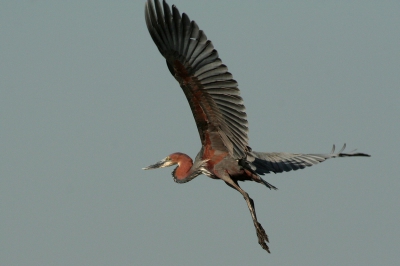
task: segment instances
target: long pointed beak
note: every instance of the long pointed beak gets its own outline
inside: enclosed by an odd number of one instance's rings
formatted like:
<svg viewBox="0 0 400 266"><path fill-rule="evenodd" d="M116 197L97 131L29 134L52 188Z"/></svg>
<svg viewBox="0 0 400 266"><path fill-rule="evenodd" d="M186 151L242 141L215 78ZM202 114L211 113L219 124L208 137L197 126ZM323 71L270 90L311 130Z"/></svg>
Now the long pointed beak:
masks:
<svg viewBox="0 0 400 266"><path fill-rule="evenodd" d="M156 163L146 167L142 168L143 170L147 170L161 168L170 166L176 164L172 162L169 158L170 157L167 157L162 160Z"/></svg>

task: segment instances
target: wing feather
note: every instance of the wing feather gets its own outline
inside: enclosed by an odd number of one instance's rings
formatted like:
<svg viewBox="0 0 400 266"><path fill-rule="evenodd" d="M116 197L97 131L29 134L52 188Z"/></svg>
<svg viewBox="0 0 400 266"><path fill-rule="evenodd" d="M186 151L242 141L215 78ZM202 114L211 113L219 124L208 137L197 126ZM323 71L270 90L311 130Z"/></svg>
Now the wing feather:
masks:
<svg viewBox="0 0 400 266"><path fill-rule="evenodd" d="M145 10L146 25L153 40L160 52L166 59L169 70L178 82L183 90L191 108L199 133L202 144L209 145L215 149L222 149L236 158L245 158L248 141L248 128L247 117L237 82L233 78L232 74L228 72L228 68L223 64L211 41L207 39L206 35L198 26L195 21L191 21L185 13L181 14L175 6L170 7L164 0L162 4L157 0L147 0Z"/></svg>
<svg viewBox="0 0 400 266"><path fill-rule="evenodd" d="M222 64L222 62L220 58L217 58L216 60L207 64L203 66L198 68L199 69L195 71L194 76L198 78L199 81L210 76L218 74L222 74L228 71L226 65Z"/></svg>
<svg viewBox="0 0 400 266"><path fill-rule="evenodd" d="M345 144L342 149L338 153L334 153L334 147L331 153L327 154L307 154L295 153L275 152L269 153L255 152L253 151L248 153L247 160L252 170L259 174L267 174L272 172L277 173L294 170L302 169L319 163L331 158L342 157L351 157L360 156L369 157L370 155L362 153L342 153L343 149L344 151Z"/></svg>

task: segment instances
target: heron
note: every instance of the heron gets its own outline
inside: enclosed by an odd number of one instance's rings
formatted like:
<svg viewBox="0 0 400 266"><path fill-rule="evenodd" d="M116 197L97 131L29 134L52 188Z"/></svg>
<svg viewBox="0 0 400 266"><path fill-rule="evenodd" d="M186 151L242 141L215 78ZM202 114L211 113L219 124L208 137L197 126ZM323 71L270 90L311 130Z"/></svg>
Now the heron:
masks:
<svg viewBox="0 0 400 266"><path fill-rule="evenodd" d="M173 180L180 184L188 182L202 174L214 179L223 180L227 185L241 193L245 200L253 221L259 245L270 254L268 237L264 229L257 219L254 202L247 193L239 185L238 181L252 181L265 185L268 189L278 189L260 176L269 173L278 173L301 169L317 164L331 158L364 156L369 158L369 154L353 152L343 153L346 143L340 151L335 153L335 144L329 154L310 154L279 152L257 152L252 150L248 143L248 124L244 104L238 88L238 84L221 60L212 43L194 21L189 19L186 13L181 14L175 5L170 6L163 0L162 4L157 0L148 0L145 4L145 19L148 30L159 51L165 59L168 68L173 77L177 80L185 95L189 104L200 136L201 148L194 161L186 154L178 152L169 155L160 161L144 168L146 170L178 165L172 172Z"/></svg>

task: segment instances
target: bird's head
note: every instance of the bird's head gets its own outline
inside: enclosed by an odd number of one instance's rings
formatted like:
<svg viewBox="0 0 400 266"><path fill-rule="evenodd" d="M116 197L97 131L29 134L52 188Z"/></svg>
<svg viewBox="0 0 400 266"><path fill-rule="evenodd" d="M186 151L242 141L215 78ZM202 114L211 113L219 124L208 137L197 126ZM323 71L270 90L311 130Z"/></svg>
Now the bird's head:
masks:
<svg viewBox="0 0 400 266"><path fill-rule="evenodd" d="M172 154L159 161L154 164L150 165L141 169L146 170L161 168L168 167L174 165L179 163L177 162L179 162L174 154Z"/></svg>

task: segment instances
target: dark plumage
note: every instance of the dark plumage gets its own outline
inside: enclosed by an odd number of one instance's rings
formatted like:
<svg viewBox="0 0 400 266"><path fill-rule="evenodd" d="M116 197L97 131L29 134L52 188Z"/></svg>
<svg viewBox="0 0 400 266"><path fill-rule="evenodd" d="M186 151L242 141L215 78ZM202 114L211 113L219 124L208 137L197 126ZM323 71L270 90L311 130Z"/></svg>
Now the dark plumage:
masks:
<svg viewBox="0 0 400 266"><path fill-rule="evenodd" d="M198 130L202 146L194 161L184 153L174 153L153 165L147 166L144 170L165 167L178 164L172 174L175 182L180 183L186 183L200 174L204 174L214 179L221 179L228 185L241 193L246 201L252 217L259 243L269 253L268 237L261 225L257 220L253 201L245 191L239 186L238 181L253 181L263 184L272 190L277 188L262 179L260 175L301 169L324 161L329 158L363 156L370 156L363 153L342 153L346 145L336 154L333 147L331 154L307 154L278 152L266 153L252 151L248 144L248 128L247 117L237 83L221 60L212 43L194 21L191 21L185 13L181 15L176 7L172 5L172 11L164 0L162 5L158 0L153 1L147 0L145 8L145 16L147 27L152 38L158 49L165 59L170 72L179 83L190 105Z"/></svg>

